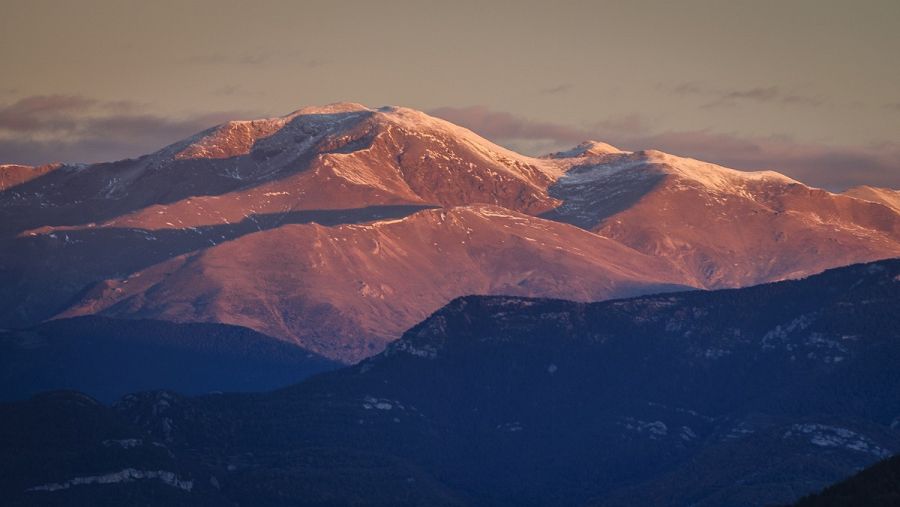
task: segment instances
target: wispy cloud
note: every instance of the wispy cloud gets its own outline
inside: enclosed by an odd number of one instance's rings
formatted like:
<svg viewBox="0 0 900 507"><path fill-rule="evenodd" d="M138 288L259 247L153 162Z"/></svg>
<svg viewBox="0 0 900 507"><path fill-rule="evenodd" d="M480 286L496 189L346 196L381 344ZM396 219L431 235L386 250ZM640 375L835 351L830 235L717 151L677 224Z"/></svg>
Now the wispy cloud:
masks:
<svg viewBox="0 0 900 507"><path fill-rule="evenodd" d="M632 113L627 115L610 117L600 121L594 124L591 132L602 135L604 137L611 135L624 135L635 136L642 135L650 131L650 126L648 121L640 115Z"/></svg>
<svg viewBox="0 0 900 507"><path fill-rule="evenodd" d="M444 107L431 110L430 114L471 129L483 136L490 139L550 140L569 143L577 143L589 136L590 131L550 122L533 121L505 112L494 111L485 106L470 106L461 108L451 107Z"/></svg>
<svg viewBox="0 0 900 507"><path fill-rule="evenodd" d="M173 142L227 120L248 115L236 111L168 117L153 113L146 105L128 101L102 101L78 95L39 95L26 97L0 107L0 161L37 164L54 161L77 162L91 162L115 160L149 153Z"/></svg>
<svg viewBox="0 0 900 507"><path fill-rule="evenodd" d="M556 95L564 93L572 90L573 86L571 83L562 83L557 85L540 89L539 93L543 95Z"/></svg>
<svg viewBox="0 0 900 507"><path fill-rule="evenodd" d="M189 56L182 59L183 63L194 65L244 65L255 66L264 63L269 59L269 55L265 54L247 54L239 55L220 53L209 53Z"/></svg>
<svg viewBox="0 0 900 507"><path fill-rule="evenodd" d="M446 107L433 110L432 114L466 127L496 142L535 154L563 149L588 139L602 140L629 150L657 149L678 155L691 157L745 170L773 169L789 175L803 182L833 190L838 190L862 184L900 188L900 143L887 143L869 146L829 146L799 142L783 137L748 137L702 130L650 132L646 121L637 115L608 119L586 128L577 128L556 123L535 121L480 106L459 108Z"/></svg>
<svg viewBox="0 0 900 507"><path fill-rule="evenodd" d="M75 128L75 115L91 108L95 105L95 101L80 96L64 95L44 95L27 97L0 108L0 130L30 133L44 131L54 132L69 130Z"/></svg>
<svg viewBox="0 0 900 507"><path fill-rule="evenodd" d="M763 86L735 89L729 89L714 87L695 82L683 82L673 86L661 85L661 88L666 88L675 95L690 96L696 96L704 98L708 101L700 107L706 108L727 107L749 102L756 103L774 103L788 105L796 105L813 107L824 104L824 99L787 91L777 86Z"/></svg>
<svg viewBox="0 0 900 507"><path fill-rule="evenodd" d="M313 68L320 67L330 63L326 60L315 57L311 57L302 51L292 50L260 50L241 53L230 53L218 52L197 54L188 56L181 59L181 63L189 65L220 66L245 66L254 67L269 64L283 64Z"/></svg>
<svg viewBox="0 0 900 507"><path fill-rule="evenodd" d="M213 94L223 96L238 97L236 96L253 97L264 96L263 92L256 90L252 90L239 85L229 84L218 87L212 91Z"/></svg>

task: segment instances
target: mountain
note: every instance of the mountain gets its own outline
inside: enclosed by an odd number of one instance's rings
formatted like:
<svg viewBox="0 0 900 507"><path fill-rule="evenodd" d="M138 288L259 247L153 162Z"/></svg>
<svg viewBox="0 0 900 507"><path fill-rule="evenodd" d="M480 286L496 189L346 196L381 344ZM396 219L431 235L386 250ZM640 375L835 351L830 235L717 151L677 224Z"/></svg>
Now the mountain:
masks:
<svg viewBox="0 0 900 507"><path fill-rule="evenodd" d="M569 159L572 168L549 188L549 193L563 204L541 216L571 223L650 255L669 260L682 271L689 284L699 287L712 288L743 286L812 274L831 267L897 255L900 236L900 209L857 194L840 195L809 187L776 172L744 172L656 151L622 152L602 143L586 143L579 149L551 156Z"/></svg>
<svg viewBox="0 0 900 507"><path fill-rule="evenodd" d="M900 451L900 373L896 367L900 358L900 259L831 270L810 278L731 290L683 292L593 303L528 298L475 296L458 298L409 331L380 354L351 367L315 376L297 385L265 394L217 394L191 398L164 391L129 395L110 408L75 393L58 393L0 407L0 487L11 505L66 505L127 500L144 504L173 497L172 503L282 505L646 505L749 506L789 503Z"/></svg>
<svg viewBox="0 0 900 507"><path fill-rule="evenodd" d="M391 107L373 110L357 104L334 104L329 106L305 108L283 117L263 120L227 122L139 159L89 166L63 166L12 190L1 202L8 207L30 209L33 213L6 224L5 229L20 232L45 226L97 226L150 229L183 228L235 223L256 215L281 214L292 211L361 208L374 205L417 204L452 206L474 203L498 204L511 209L535 213L552 208L556 203L544 190L564 169L564 164L550 164L518 155L459 127L414 110Z"/></svg>
<svg viewBox="0 0 900 507"><path fill-rule="evenodd" d="M796 503L794 507L839 507L851 505L857 507L874 507L891 506L900 504L900 456L894 456L868 468L848 479L829 487L820 493L806 497Z"/></svg>
<svg viewBox="0 0 900 507"><path fill-rule="evenodd" d="M215 391L264 391L294 383L314 374L336 368L337 364L294 345L281 342L248 329L228 325L195 323L181 324L162 321L138 320L121 321L97 315L52 321L24 330L0 332L0 400L23 399L43 391L59 389L77 389L109 404L130 392L164 388L187 394L203 394Z"/></svg>
<svg viewBox="0 0 900 507"><path fill-rule="evenodd" d="M245 326L343 362L353 362L376 353L408 327L456 297L474 293L567 298L584 301L651 293L685 287L708 288L736 287L809 275L827 268L900 255L900 212L883 203L814 189L774 172L746 173L654 151L626 152L595 140L540 159L514 153L453 124L411 109L342 103L301 109L284 117L226 123L137 159L90 165L0 166L0 328L23 328L54 318L93 314L187 322L215 322Z"/></svg>

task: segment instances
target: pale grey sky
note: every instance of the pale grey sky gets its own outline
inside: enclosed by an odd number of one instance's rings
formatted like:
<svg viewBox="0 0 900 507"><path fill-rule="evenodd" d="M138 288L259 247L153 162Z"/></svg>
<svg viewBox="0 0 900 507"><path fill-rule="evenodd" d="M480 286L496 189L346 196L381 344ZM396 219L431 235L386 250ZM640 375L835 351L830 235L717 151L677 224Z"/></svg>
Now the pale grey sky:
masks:
<svg viewBox="0 0 900 507"><path fill-rule="evenodd" d="M900 11L899 1L698 1L518 2L340 1L173 2L0 0L0 162L94 161L142 154L226 118L284 114L305 105L354 100L372 106L394 104L435 112L512 147L532 154L562 147L585 135L632 148L656 148L749 169L774 168L831 189L859 183L900 186Z"/></svg>

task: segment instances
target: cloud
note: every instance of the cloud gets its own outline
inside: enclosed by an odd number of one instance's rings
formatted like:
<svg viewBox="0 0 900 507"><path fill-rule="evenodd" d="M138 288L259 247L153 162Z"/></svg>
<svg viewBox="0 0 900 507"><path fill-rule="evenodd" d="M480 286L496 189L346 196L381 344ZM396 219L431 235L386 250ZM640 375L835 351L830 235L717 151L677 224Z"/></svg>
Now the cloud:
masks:
<svg viewBox="0 0 900 507"><path fill-rule="evenodd" d="M770 101L779 99L781 95L777 87L773 86L763 88L760 87L748 89L727 91L722 94L722 98L728 99L739 100L744 99L760 101Z"/></svg>
<svg viewBox="0 0 900 507"><path fill-rule="evenodd" d="M218 66L246 66L255 67L271 63L297 65L308 68L315 68L323 66L329 63L326 59L308 57L304 52L296 50L279 50L266 50L243 53L230 53L216 52L191 55L181 59L180 63L191 65Z"/></svg>
<svg viewBox="0 0 900 507"><path fill-rule="evenodd" d="M251 90L242 86L233 84L227 84L219 87L212 91L213 94L224 96L234 96L257 97L265 95L261 92L256 90Z"/></svg>
<svg viewBox="0 0 900 507"><path fill-rule="evenodd" d="M53 161L76 162L91 162L108 161L137 156L155 151L164 146L229 119L246 116L246 113L232 111L209 114L197 114L174 118L162 116L149 111L146 105L128 101L103 101L75 95L40 95L26 97L0 107L0 163L42 164Z"/></svg>
<svg viewBox="0 0 900 507"><path fill-rule="evenodd" d="M551 140L568 143L577 143L585 139L590 135L590 131L575 128L550 122L532 121L504 112L493 111L485 106L470 106L461 108L449 107L444 107L431 110L429 114L466 127L489 139Z"/></svg>
<svg viewBox="0 0 900 507"><path fill-rule="evenodd" d="M545 95L554 95L564 93L570 91L574 86L570 83L563 83L554 86L540 89L538 93Z"/></svg>
<svg viewBox="0 0 900 507"><path fill-rule="evenodd" d="M744 170L772 169L786 174L806 183L832 190L840 190L862 184L900 188L900 143L885 143L869 146L829 146L797 142L783 137L747 137L704 130L649 132L646 122L638 115L607 119L588 128L576 128L550 122L534 121L503 112L493 111L483 105L460 108L443 107L430 112L435 115L466 127L487 138L518 150L535 155L568 148L584 140L593 139L605 141L628 150L656 149L678 155L690 157Z"/></svg>
<svg viewBox="0 0 900 507"><path fill-rule="evenodd" d="M65 130L73 128L73 115L92 107L96 102L85 97L62 95L47 95L26 97L6 106L0 108L0 130L27 132L34 132L44 130Z"/></svg>
<svg viewBox="0 0 900 507"><path fill-rule="evenodd" d="M606 137L608 135L640 135L648 132L650 128L646 119L637 114L627 114L629 115L611 117L594 124L593 131Z"/></svg>
<svg viewBox="0 0 900 507"><path fill-rule="evenodd" d="M702 105L703 108L729 107L748 102L763 103L775 103L787 105L798 105L812 107L818 106L824 103L822 99L795 93L787 92L776 86L765 86L737 89L729 89L712 87L696 82L683 82L670 87L660 84L660 88L668 88L672 94L684 96L697 96L705 98L709 101Z"/></svg>
<svg viewBox="0 0 900 507"><path fill-rule="evenodd" d="M249 54L237 55L221 53L209 53L190 56L182 59L182 63L194 65L248 65L252 66L259 65L266 62L270 57L270 55L264 54Z"/></svg>

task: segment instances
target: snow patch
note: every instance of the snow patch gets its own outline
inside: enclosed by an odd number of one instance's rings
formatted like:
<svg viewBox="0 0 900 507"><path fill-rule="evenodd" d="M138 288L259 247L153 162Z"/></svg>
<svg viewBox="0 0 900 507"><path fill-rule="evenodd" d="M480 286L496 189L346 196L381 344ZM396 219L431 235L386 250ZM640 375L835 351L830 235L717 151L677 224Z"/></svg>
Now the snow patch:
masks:
<svg viewBox="0 0 900 507"><path fill-rule="evenodd" d="M735 439L739 439L748 435L751 435L755 433L755 429L748 423L742 422L730 430L729 433L725 435L725 439L731 440Z"/></svg>
<svg viewBox="0 0 900 507"><path fill-rule="evenodd" d="M499 431L512 432L519 432L524 430L524 425L518 421L512 421L514 422L509 422L497 425L496 429Z"/></svg>
<svg viewBox="0 0 900 507"><path fill-rule="evenodd" d="M390 346L391 352L402 352L417 357L428 359L435 359L438 355L438 348L429 344L416 345L404 340L399 340Z"/></svg>
<svg viewBox="0 0 900 507"><path fill-rule="evenodd" d="M650 439L656 440L668 435L668 426L663 422L658 420L656 421L645 421L629 417L624 419L623 425L628 430L643 434L647 434Z"/></svg>
<svg viewBox="0 0 900 507"><path fill-rule="evenodd" d="M682 426L679 433L679 437L684 441L691 441L697 438L697 434L688 426Z"/></svg>
<svg viewBox="0 0 900 507"><path fill-rule="evenodd" d="M149 470L140 470L132 468L127 468L120 471L101 475L78 477L59 483L49 483L30 488L26 491L55 491L68 489L75 486L88 485L98 485L124 483L145 479L155 479L167 485L186 491L192 491L194 481L181 479L173 472L159 470L155 471Z"/></svg>
<svg viewBox="0 0 900 507"><path fill-rule="evenodd" d="M362 406L365 410L373 410L390 411L394 409L402 410L406 410L406 408L400 401L382 398L378 398L371 396L366 396L363 401Z"/></svg>
<svg viewBox="0 0 900 507"><path fill-rule="evenodd" d="M123 449L128 449L138 447L143 445L143 440L141 439L129 438L131 439L113 439L105 440L101 443L107 447L119 447Z"/></svg>
<svg viewBox="0 0 900 507"><path fill-rule="evenodd" d="M785 439L800 435L809 437L809 443L820 447L833 448L840 448L870 454L880 458L890 457L891 452L879 446L867 437L848 429L844 428L820 424L795 424L783 435Z"/></svg>

